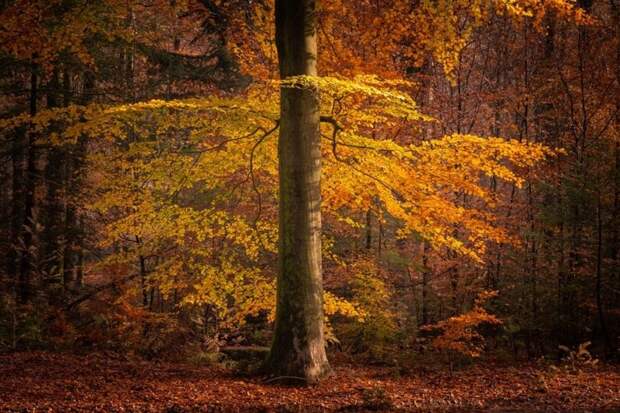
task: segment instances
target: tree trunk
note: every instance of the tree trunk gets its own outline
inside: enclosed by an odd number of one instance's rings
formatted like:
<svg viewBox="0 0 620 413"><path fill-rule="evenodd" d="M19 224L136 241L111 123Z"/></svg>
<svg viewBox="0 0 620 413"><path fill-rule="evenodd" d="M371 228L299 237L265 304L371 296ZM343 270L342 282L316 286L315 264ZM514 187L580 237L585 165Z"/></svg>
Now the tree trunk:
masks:
<svg viewBox="0 0 620 413"><path fill-rule="evenodd" d="M599 189L597 196L596 220L597 222L597 241L596 264L595 294L598 320L601 334L604 340L605 348L605 356L608 357L613 350L607 327L605 314L603 306L602 293L602 267L603 245L603 229L601 213L602 214L601 194Z"/></svg>
<svg viewBox="0 0 620 413"><path fill-rule="evenodd" d="M370 207L369 207L366 214L366 225L365 244L365 248L369 251L372 247L372 211Z"/></svg>
<svg viewBox="0 0 620 413"><path fill-rule="evenodd" d="M24 210L24 174L25 154L24 152L26 144L26 128L20 128L15 133L11 154L12 162L12 186L10 222L10 232L9 247L7 255L7 267L6 271L8 279L10 285L17 287L18 262L19 254L19 240L24 220L23 212Z"/></svg>
<svg viewBox="0 0 620 413"><path fill-rule="evenodd" d="M429 295L431 272L428 261L428 257L430 252L430 246L428 242L424 240L423 245L422 268L422 310L421 308L422 316L422 321L421 325L426 325L430 323L429 314Z"/></svg>
<svg viewBox="0 0 620 413"><path fill-rule="evenodd" d="M63 252L67 236L62 230L64 226L63 217L63 207L62 202L64 182L64 171L67 160L65 148L61 145L51 144L47 154L47 161L44 168L44 181L43 185L46 189L45 199L41 209L42 213L43 228L41 246L43 256L42 265L46 277L60 282L64 271L63 266ZM51 109L59 107L60 100L58 94L60 89L59 76L59 69L55 67L52 77L47 86L47 108Z"/></svg>
<svg viewBox="0 0 620 413"><path fill-rule="evenodd" d="M279 172L280 180L279 221L279 269L277 287L277 303L274 339L266 364L268 371L274 375L290 381L297 380L301 383L314 383L329 372L329 364L326 356L323 327L323 299L321 254L320 172L321 168L319 124L320 120L318 91L313 88L298 88L282 87L281 92L281 113L279 143ZM316 62L317 51L314 0L277 0L275 4L276 14L276 37L281 79L298 75L317 75Z"/></svg>
<svg viewBox="0 0 620 413"><path fill-rule="evenodd" d="M65 270L74 273L73 282L74 288L79 289L83 286L84 264L84 256L85 240L86 236L84 224L84 219L77 206L79 196L84 184L84 179L86 164L86 159L88 148L86 136L80 136L76 145L72 156L71 165L67 179L68 184L67 199L67 208L66 227L65 231L71 238L71 242L66 253L67 263ZM83 84L82 95L78 103L82 105L87 105L92 102L96 84L95 74L90 71L86 71L83 75ZM65 277L68 282L72 277Z"/></svg>
<svg viewBox="0 0 620 413"><path fill-rule="evenodd" d="M27 132L27 144L26 167L24 182L25 194L23 232L23 250L20 261L19 273L18 302L25 303L29 301L31 296L31 275L33 264L33 248L35 226L34 225L34 211L36 178L37 174L36 165L37 156L36 152L34 131ZM37 114L38 84L38 64L32 63L31 71L30 107L30 114L33 118Z"/></svg>

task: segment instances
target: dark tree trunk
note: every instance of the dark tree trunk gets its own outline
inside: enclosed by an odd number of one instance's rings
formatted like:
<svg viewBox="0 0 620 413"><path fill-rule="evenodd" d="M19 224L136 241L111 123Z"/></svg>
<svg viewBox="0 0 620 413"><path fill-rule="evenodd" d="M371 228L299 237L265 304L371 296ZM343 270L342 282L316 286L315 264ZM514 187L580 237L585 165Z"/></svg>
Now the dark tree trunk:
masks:
<svg viewBox="0 0 620 413"><path fill-rule="evenodd" d="M83 178L87 152L87 140L85 136L80 136L71 157L71 166L67 174L67 189L66 226L65 231L71 239L66 252L65 259L65 281L70 282L73 278L73 284L75 288L81 288L83 281L84 249L86 236L84 226L84 219L80 214L76 204L78 200L84 182ZM90 71L86 71L83 75L83 82L82 95L79 101L80 105L87 105L91 103L95 87L95 77L94 73ZM69 273L74 274L70 277Z"/></svg>
<svg viewBox="0 0 620 413"><path fill-rule="evenodd" d="M75 283L75 259L74 254L76 242L75 221L75 210L72 205L70 192L80 191L80 188L72 185L72 177L74 173L76 152L74 146L64 151L65 161L63 167L63 197L62 202L63 220L63 226L62 230L63 234L62 255L62 278L65 291L70 290ZM66 107L71 104L71 77L66 66L63 71L62 82L62 105Z"/></svg>
<svg viewBox="0 0 620 413"><path fill-rule="evenodd" d="M613 202L610 222L611 230L611 239L608 246L609 251L608 255L612 268L610 276L615 287L611 299L611 305L617 308L620 306L620 287L620 142L616 140L614 147L613 194ZM616 33L616 38L620 40L620 1L614 0L610 0ZM618 357L620 354L620 348L618 345L618 339L620 335L617 328L611 328L609 333L614 351L613 356ZM615 71L617 84L620 85L620 41L616 46L616 64ZM616 110L616 127L620 128L620 93L616 93L616 98L615 102Z"/></svg>
<svg viewBox="0 0 620 413"><path fill-rule="evenodd" d="M607 326L602 297L602 268L603 246L603 229L601 213L602 214L601 196L600 191L597 195L596 222L597 220L597 239L596 262L596 271L595 292L598 320L600 327L600 331L603 337L605 345L605 354L607 357L611 354L612 346Z"/></svg>
<svg viewBox="0 0 620 413"><path fill-rule="evenodd" d="M430 251L430 246L428 242L424 241L423 246L422 267L422 304L421 302L422 310L421 308L422 315L421 324L426 325L430 323L429 314L429 293L430 285L431 271L429 267L428 258Z"/></svg>
<svg viewBox="0 0 620 413"><path fill-rule="evenodd" d="M21 256L19 268L19 275L17 296L19 303L25 303L29 301L31 294L31 274L33 265L33 261L34 221L34 213L35 191L37 171L36 170L36 159L35 137L34 132L29 131L26 138L27 144L26 167L24 179L25 196L24 209L24 219L22 227L23 241L23 250ZM34 117L37 112L38 86L38 65L32 62L31 72L30 99L30 115Z"/></svg>
<svg viewBox="0 0 620 413"><path fill-rule="evenodd" d="M16 286L17 284L19 240L24 219L23 215L24 207L24 190L23 186L24 180L24 153L26 133L24 128L20 128L15 134L11 151L12 165L12 180L11 203L9 245L8 253L6 258L7 270L6 269L9 284Z"/></svg>
<svg viewBox="0 0 620 413"><path fill-rule="evenodd" d="M320 173L321 169L319 123L320 119L318 91L313 88L285 88L281 88L281 114L279 144L280 199L279 204L279 265L276 316L274 338L266 364L268 370L272 375L313 384L330 371L329 364L326 356L323 327L323 297L321 255ZM275 4L276 16L276 38L281 78L299 75L316 75L317 44L316 39L315 0L277 0Z"/></svg>
<svg viewBox="0 0 620 413"><path fill-rule="evenodd" d="M63 171L66 162L65 149L60 145L50 145L47 155L47 160L44 171L46 194L42 217L43 221L42 248L42 266L47 276L60 282L63 269L63 248L65 235L62 230L63 224L62 189L64 185L64 176ZM59 70L56 68L48 85L47 100L47 108L53 108L58 107L60 102L58 94L60 88L59 79Z"/></svg>
<svg viewBox="0 0 620 413"><path fill-rule="evenodd" d="M371 208L368 208L366 215L366 225L365 244L365 248L369 251L372 247L372 212Z"/></svg>

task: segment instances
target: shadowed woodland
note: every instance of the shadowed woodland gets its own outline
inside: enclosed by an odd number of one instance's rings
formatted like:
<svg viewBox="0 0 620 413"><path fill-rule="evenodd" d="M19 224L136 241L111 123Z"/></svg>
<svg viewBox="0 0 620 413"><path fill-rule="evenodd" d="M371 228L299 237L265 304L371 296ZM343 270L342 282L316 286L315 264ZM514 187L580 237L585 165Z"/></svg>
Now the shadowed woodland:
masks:
<svg viewBox="0 0 620 413"><path fill-rule="evenodd" d="M620 411L620 0L5 0L0 2L0 376L0 411L204 412L265 411Z"/></svg>

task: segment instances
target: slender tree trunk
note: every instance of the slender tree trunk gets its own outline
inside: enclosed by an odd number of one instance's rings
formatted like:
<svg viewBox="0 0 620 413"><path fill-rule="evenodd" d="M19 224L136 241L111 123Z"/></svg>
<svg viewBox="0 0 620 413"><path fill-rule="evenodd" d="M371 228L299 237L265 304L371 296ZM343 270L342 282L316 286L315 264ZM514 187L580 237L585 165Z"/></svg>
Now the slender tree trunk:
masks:
<svg viewBox="0 0 620 413"><path fill-rule="evenodd" d="M279 223L279 270L277 282L277 305L274 338L266 364L268 371L273 375L308 383L315 383L330 370L325 350L323 323L323 299L321 251L320 173L321 169L319 123L320 119L318 90L311 88L285 88L281 88L281 113L279 143L279 172L280 180ZM299 75L317 75L316 63L317 53L315 10L315 0L276 0L276 38L281 78Z"/></svg>
<svg viewBox="0 0 620 413"><path fill-rule="evenodd" d="M33 257L34 225L34 210L36 178L37 173L36 168L36 159L35 136L32 131L27 134L27 144L26 167L24 183L25 193L23 230L23 249L20 262L19 275L18 302L25 303L29 301L31 294L31 275L33 264ZM37 112L38 86L38 65L32 62L31 73L30 108L30 114L33 118Z"/></svg>
<svg viewBox="0 0 620 413"><path fill-rule="evenodd" d="M78 186L73 186L72 181L76 164L76 148L79 144L63 151L65 160L63 167L62 198L61 202L63 215L62 219L63 223L62 231L63 235L62 252L62 263L61 268L63 269L62 278L65 291L69 291L75 284L76 273L75 268L76 264L75 262L76 258L75 253L77 242L77 234L75 230L76 217L74 208L71 201L71 191L76 192L82 189ZM67 67L63 68L62 85L62 103L65 107L71 104L71 77Z"/></svg>
<svg viewBox="0 0 620 413"><path fill-rule="evenodd" d="M17 286L17 280L18 268L17 264L19 255L19 239L24 220L23 214L24 208L24 158L25 140L26 136L25 128L21 128L16 131L12 147L12 184L11 207L11 215L9 247L7 257L7 276L11 285Z"/></svg>
<svg viewBox="0 0 620 413"><path fill-rule="evenodd" d="M66 235L62 230L64 226L62 198L62 189L64 185L64 171L66 162L65 149L62 145L50 145L46 155L47 160L44 170L44 180L43 185L46 190L42 211L43 231L41 239L42 268L47 277L60 282L63 274L63 254L66 241ZM53 75L47 86L47 107L50 109L58 107L60 102L58 93L60 89L59 76L59 68L54 68Z"/></svg>
<svg viewBox="0 0 620 413"><path fill-rule="evenodd" d="M145 308L149 307L148 297L147 282L146 260L144 256L140 253L138 257L138 262L140 270L140 276L143 306ZM136 234L135 238L138 250L142 249L142 241Z"/></svg>
<svg viewBox="0 0 620 413"><path fill-rule="evenodd" d="M609 258L611 263L611 282L614 287L614 291L611 295L610 305L617 308L620 307L620 141L616 140L614 144L614 156L613 185L613 200L612 215L610 221L611 225L611 239L609 245ZM610 0L616 33L616 38L620 40L620 1L616 0ZM615 71L617 84L620 85L620 41L616 46L616 66ZM609 335L612 339L612 346L615 350L615 356L619 356L620 348L617 344L618 330L612 328ZM616 99L615 103L616 109L616 127L620 129L620 93L616 93Z"/></svg>
<svg viewBox="0 0 620 413"><path fill-rule="evenodd" d="M428 261L428 257L430 250L430 246L428 242L424 240L423 244L422 267L422 304L421 302L422 310L422 325L426 325L430 323L429 316L429 296L430 282L431 274Z"/></svg>
<svg viewBox="0 0 620 413"><path fill-rule="evenodd" d="M84 274L83 270L84 260L83 244L83 240L84 239L80 238L77 245L77 249L76 253L77 257L76 262L75 274L74 289L80 289L83 285L83 278Z"/></svg>
<svg viewBox="0 0 620 413"><path fill-rule="evenodd" d="M597 207L596 211L597 229L597 241L596 264L596 272L595 293L597 309L598 319L600 326L600 330L604 340L605 346L605 355L608 357L612 350L611 341L609 335L603 306L602 293L602 267L603 245L603 239L602 234L603 232L601 210L602 206L600 190L597 195Z"/></svg>
<svg viewBox="0 0 620 413"><path fill-rule="evenodd" d="M86 165L87 145L87 138L84 136L80 136L74 150L72 157L71 167L68 173L68 178L66 232L72 238L67 252L67 256L74 257L66 262L75 268L65 267L65 271L70 271L75 274L73 283L75 288L82 288L83 280L84 252L86 236L84 226L84 219L80 214L76 204L81 190L84 184L84 169ZM83 75L83 84L82 95L79 101L80 105L87 105L92 102L96 79L94 73L90 71L86 71ZM70 280L70 276L64 279Z"/></svg>
<svg viewBox="0 0 620 413"><path fill-rule="evenodd" d="M378 216L378 234L377 239L378 243L377 258L380 260L382 256L382 249L384 241L383 215L382 210Z"/></svg>
<svg viewBox="0 0 620 413"><path fill-rule="evenodd" d="M370 207L369 207L366 213L366 225L365 244L365 248L369 251L372 247L372 211Z"/></svg>

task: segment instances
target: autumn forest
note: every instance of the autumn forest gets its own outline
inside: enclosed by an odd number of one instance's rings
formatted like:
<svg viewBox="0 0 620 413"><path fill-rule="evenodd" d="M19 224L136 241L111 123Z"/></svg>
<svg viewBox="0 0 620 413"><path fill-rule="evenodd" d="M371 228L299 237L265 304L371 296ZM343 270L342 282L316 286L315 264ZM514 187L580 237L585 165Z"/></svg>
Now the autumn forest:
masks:
<svg viewBox="0 0 620 413"><path fill-rule="evenodd" d="M620 0L0 0L0 412L267 412L620 411Z"/></svg>

